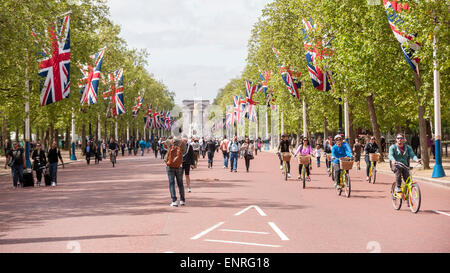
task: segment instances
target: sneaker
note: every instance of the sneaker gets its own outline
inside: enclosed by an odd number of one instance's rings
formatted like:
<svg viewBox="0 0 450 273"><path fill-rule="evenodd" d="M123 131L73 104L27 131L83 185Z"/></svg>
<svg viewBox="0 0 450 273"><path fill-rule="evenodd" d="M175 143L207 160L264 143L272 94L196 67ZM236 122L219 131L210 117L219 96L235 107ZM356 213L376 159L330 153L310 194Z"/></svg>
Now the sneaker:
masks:
<svg viewBox="0 0 450 273"><path fill-rule="evenodd" d="M191 188L189 188L186 190L190 193L191 192Z"/></svg>
<svg viewBox="0 0 450 273"><path fill-rule="evenodd" d="M51 186L54 187L56 187L56 183L54 182L52 182Z"/></svg>
<svg viewBox="0 0 450 273"><path fill-rule="evenodd" d="M234 170L234 172L237 172L237 170Z"/></svg>
<svg viewBox="0 0 450 273"><path fill-rule="evenodd" d="M369 177L366 177L366 181L369 181Z"/></svg>
<svg viewBox="0 0 450 273"><path fill-rule="evenodd" d="M176 200L175 202L173 202L169 205L173 207L178 207L178 204Z"/></svg>
<svg viewBox="0 0 450 273"><path fill-rule="evenodd" d="M288 178L291 178L291 176L292 175L288 174Z"/></svg>
<svg viewBox="0 0 450 273"><path fill-rule="evenodd" d="M227 166L223 166L224 170L226 167Z"/></svg>
<svg viewBox="0 0 450 273"><path fill-rule="evenodd" d="M284 169L283 168L283 166L280 166L280 170Z"/></svg>
<svg viewBox="0 0 450 273"><path fill-rule="evenodd" d="M301 178L301 176L298 176L297 179L300 180Z"/></svg>
<svg viewBox="0 0 450 273"><path fill-rule="evenodd" d="M308 175L307 180L309 182L311 182L311 179Z"/></svg>
<svg viewBox="0 0 450 273"><path fill-rule="evenodd" d="M180 201L180 206L184 206L185 205L185 201Z"/></svg>

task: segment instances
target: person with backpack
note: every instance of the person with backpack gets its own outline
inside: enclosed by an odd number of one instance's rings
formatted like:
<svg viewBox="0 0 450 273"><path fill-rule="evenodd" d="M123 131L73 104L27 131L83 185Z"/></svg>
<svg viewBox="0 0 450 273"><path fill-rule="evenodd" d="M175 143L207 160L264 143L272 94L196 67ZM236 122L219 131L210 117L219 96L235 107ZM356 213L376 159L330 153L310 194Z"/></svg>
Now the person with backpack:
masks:
<svg viewBox="0 0 450 273"><path fill-rule="evenodd" d="M251 144L248 137L246 137L244 142L241 147L240 150L244 152L244 157L245 161L246 171L249 172L249 170L250 160L254 159L254 156L253 156L255 149L254 150L254 145Z"/></svg>
<svg viewBox="0 0 450 273"><path fill-rule="evenodd" d="M60 151L57 146L57 142L53 141L51 149L49 149L48 154L48 158L47 167L49 168L49 172L51 176L52 180L52 187L55 187L57 183L57 177L58 159L61 160L63 169L64 169L64 164Z"/></svg>
<svg viewBox="0 0 450 273"><path fill-rule="evenodd" d="M216 149L216 143L212 137L207 143L206 147L208 158L208 168L212 168L213 166L213 162L214 156Z"/></svg>
<svg viewBox="0 0 450 273"><path fill-rule="evenodd" d="M18 141L14 141L13 146L13 148L8 151L7 159L6 161L5 168L6 170L8 165L11 169L13 180L13 186L16 190L18 186L18 182L20 182L20 186L23 187L24 180L23 177L23 170L26 166L25 161L25 156L24 149L20 146Z"/></svg>
<svg viewBox="0 0 450 273"><path fill-rule="evenodd" d="M172 201L173 202L169 205L173 207L178 207L177 198L175 188L175 178L177 181L177 185L179 190L180 198L180 206L185 206L185 200L183 180L183 169L182 165L183 161L183 156L186 152L186 146L183 140L178 136L176 136L171 139L165 141L168 149L168 153L167 157L165 161L167 166L166 167L166 171L168 176L169 182L169 189Z"/></svg>
<svg viewBox="0 0 450 273"><path fill-rule="evenodd" d="M237 165L240 149L240 144L237 139L237 136L234 136L233 140L228 144L228 148L227 148L230 155L230 172L237 172Z"/></svg>
<svg viewBox="0 0 450 273"><path fill-rule="evenodd" d="M228 145L229 141L225 135L220 145L220 150L221 150L223 154L224 164L223 169L228 168L229 154L228 149Z"/></svg>

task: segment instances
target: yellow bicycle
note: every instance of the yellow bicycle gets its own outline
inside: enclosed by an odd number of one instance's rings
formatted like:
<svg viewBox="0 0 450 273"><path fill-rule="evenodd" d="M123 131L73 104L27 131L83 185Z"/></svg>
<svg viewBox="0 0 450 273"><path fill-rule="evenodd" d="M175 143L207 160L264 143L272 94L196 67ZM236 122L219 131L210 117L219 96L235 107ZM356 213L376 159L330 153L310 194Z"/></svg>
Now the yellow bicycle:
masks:
<svg viewBox="0 0 450 273"><path fill-rule="evenodd" d="M419 211L421 203L421 194L420 189L418 184L412 180L412 174L410 174L406 181L403 181L401 186L402 192L400 197L395 190L396 186L396 182L393 183L391 188L392 204L396 210L400 210L402 205L402 201L407 201L408 206L413 213L417 213ZM396 165L398 168L411 169L416 169L417 166L421 165L421 163L416 164L413 168L410 168L401 162L397 162Z"/></svg>

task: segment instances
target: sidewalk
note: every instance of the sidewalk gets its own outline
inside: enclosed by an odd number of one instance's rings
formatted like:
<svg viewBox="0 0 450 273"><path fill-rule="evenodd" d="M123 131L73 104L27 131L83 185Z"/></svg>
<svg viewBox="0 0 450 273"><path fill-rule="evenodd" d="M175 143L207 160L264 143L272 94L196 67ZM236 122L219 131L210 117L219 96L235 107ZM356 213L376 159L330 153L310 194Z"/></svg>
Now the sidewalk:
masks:
<svg viewBox="0 0 450 273"><path fill-rule="evenodd" d="M414 179L421 181L429 182L441 185L450 187L450 157L444 157L442 161L443 166L446 176L441 178L432 178L433 169L435 164L435 159L430 159L430 170L424 170L420 164L417 169L418 170L413 170L414 174ZM377 164L377 170L378 172L394 176L393 172L391 171L389 161L386 154L385 158L385 162ZM361 157L361 161L360 165L362 170L365 170L366 166L363 154ZM268 151L262 151L264 152L277 153L273 149ZM325 165L325 159L322 155L321 162ZM416 163L411 160L411 166L414 167ZM356 168L356 164L354 164L354 168ZM312 164L315 164L315 159Z"/></svg>
<svg viewBox="0 0 450 273"><path fill-rule="evenodd" d="M65 165L68 164L70 164L74 162L85 162L85 158L86 157L82 156L81 151L76 150L75 155L76 153L77 161L74 161L70 160L70 156L69 151L63 150L59 150L61 151L61 155L63 159ZM0 176L9 175L11 175L11 170L8 166L5 170L4 167L6 162L6 158L2 156L1 158L0 156ZM32 159L30 157L30 159L32 163ZM61 163L58 164L61 165Z"/></svg>

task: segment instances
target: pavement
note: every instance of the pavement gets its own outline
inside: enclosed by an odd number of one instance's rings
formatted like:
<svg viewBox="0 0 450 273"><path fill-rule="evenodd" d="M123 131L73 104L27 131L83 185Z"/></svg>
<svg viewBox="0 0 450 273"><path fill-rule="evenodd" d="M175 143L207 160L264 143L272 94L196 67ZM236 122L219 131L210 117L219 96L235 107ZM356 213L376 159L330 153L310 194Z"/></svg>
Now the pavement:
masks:
<svg viewBox="0 0 450 273"><path fill-rule="evenodd" d="M222 156L216 153L214 169L207 169L207 159L200 159L199 168L191 171L192 193L186 193L186 207L171 207L167 176L164 163L150 154L143 156L118 156L118 163L115 168L106 160L97 165L75 162L58 171L58 187L28 188L13 190L11 176L0 176L0 252L51 252L64 253L77 252L88 253L92 252L201 253L259 253L270 252L293 253L316 252L322 253L415 252L441 253L450 251L450 189L437 184L419 181L422 197L421 210L416 214L411 213L405 203L399 211L393 209L389 193L394 176L379 172L376 184L367 184L363 171L351 170L352 192L350 198L337 195L323 165L318 169L314 164L310 181L304 190L295 178L299 167L292 161L292 179L286 181L282 178L278 159L272 152L259 153L251 162L250 173L245 172L244 161L239 159L237 174L222 167Z"/></svg>

